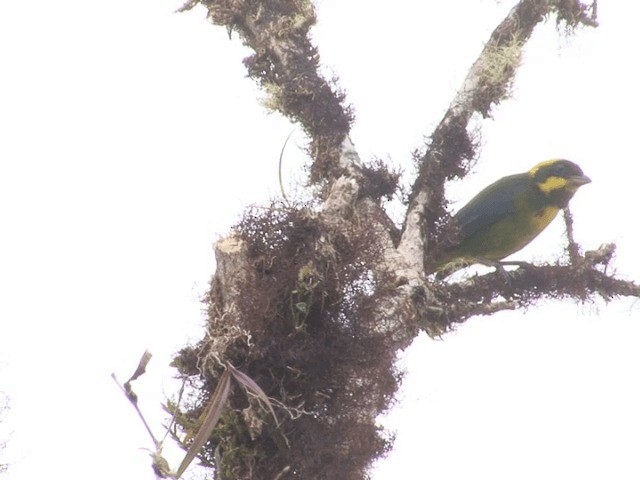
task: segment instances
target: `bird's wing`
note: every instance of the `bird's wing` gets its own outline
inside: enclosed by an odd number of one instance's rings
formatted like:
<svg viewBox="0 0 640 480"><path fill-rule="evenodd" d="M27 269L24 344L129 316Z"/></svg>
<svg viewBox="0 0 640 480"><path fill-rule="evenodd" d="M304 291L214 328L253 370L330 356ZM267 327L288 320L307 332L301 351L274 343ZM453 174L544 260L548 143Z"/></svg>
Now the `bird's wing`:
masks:
<svg viewBox="0 0 640 480"><path fill-rule="evenodd" d="M454 217L460 227L462 238L467 238L482 229L490 226L511 215L516 213L515 199L518 194L525 193L530 186L531 180L525 173L502 178L479 192L473 199L456 213Z"/></svg>

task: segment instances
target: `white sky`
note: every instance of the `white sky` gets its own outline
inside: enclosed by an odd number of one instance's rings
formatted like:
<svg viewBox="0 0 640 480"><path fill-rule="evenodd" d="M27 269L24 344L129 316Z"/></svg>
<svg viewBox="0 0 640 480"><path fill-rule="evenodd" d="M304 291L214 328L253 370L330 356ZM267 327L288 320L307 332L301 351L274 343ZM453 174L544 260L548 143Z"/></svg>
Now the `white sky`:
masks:
<svg viewBox="0 0 640 480"><path fill-rule="evenodd" d="M142 406L160 433L160 401L175 390L168 363L174 351L201 336L204 319L199 300L215 267L211 244L226 233L246 205L277 197L277 157L291 125L278 115L266 113L257 100L264 96L245 75L241 60L248 51L205 20L203 9L177 15L177 0L97 1L0 1L0 386L12 403L2 428L12 432L2 460L13 463L5 478L15 480L38 478L153 479L147 455L140 447L152 447L134 413L109 376L113 371L125 380L147 347L155 354L147 376L137 382ZM626 300L584 306L550 301L531 310L472 319L439 342L420 336L400 361L409 370L397 406L385 422L398 432L395 451L375 468L374 480L489 478L493 479L640 478L640 387L638 383L640 320L637 303ZM609 0L598 5L602 26L568 41L557 35L552 21L538 29L530 43L511 99L483 124L483 152L475 174L450 188L458 206L489 182L549 158L562 157L578 162L593 180L572 202L577 235L587 250L613 240L619 245L616 267L623 278L640 278L637 220L637 114L640 104L636 27L640 4ZM513 2L475 1L399 2L319 0L315 38L328 71L337 74L358 114L352 137L363 159L379 156L410 170L410 153L435 126L485 39ZM552 258L561 252L563 226L559 220L516 257L525 260ZM294 179L305 159L291 147L285 159ZM172 466L179 464L179 452L168 450Z"/></svg>

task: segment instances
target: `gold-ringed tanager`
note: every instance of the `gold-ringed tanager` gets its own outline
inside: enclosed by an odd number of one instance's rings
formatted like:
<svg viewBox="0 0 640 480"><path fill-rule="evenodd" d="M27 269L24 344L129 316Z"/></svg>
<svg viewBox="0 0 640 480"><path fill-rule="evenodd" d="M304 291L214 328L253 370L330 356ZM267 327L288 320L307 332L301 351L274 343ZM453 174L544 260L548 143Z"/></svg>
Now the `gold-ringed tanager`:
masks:
<svg viewBox="0 0 640 480"><path fill-rule="evenodd" d="M561 209L565 208L569 201L580 187L591 182L578 165L568 160L557 159L539 163L527 172L503 177L481 191L454 215L453 219L459 230L457 242L444 250L436 260L436 268L440 277L445 276L460 268L473 263L496 264L504 258L520 250L528 244L549 225Z"/></svg>

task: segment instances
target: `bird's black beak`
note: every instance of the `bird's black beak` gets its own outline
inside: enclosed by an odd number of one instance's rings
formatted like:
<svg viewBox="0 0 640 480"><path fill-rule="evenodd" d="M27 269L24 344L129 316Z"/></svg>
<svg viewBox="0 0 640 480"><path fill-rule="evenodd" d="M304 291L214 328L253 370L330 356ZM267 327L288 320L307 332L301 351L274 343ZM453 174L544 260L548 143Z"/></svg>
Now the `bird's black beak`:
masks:
<svg viewBox="0 0 640 480"><path fill-rule="evenodd" d="M588 176L584 175L577 175L569 177L569 181L575 186L578 187L592 182L592 181Z"/></svg>

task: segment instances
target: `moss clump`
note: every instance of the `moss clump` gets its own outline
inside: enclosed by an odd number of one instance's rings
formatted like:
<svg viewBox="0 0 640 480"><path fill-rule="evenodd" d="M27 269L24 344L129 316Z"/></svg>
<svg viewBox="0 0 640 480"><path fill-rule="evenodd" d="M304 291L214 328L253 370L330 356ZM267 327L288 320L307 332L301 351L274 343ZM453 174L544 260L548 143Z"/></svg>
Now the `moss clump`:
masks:
<svg viewBox="0 0 640 480"><path fill-rule="evenodd" d="M286 468L292 478L335 479L360 479L365 477L367 467L390 448L390 441L375 422L375 417L386 409L397 388L398 376L394 369L395 354L389 340L375 328L371 306L385 279L375 278L369 265L379 251L364 226L345 232L309 211L275 206L265 210L250 210L235 228L235 235L246 244L249 269L234 288L238 293L231 306L224 297L214 276L206 302L209 315L207 337L197 345L183 349L174 362L184 374L199 374L205 392L212 393L223 370L220 363L227 361L252 378L273 399L280 422L279 428L258 405L251 406L244 391L236 387L230 398L230 409L214 432L201 457L216 464L220 479L273 479ZM187 406L177 420L183 430L190 430L188 418L197 418L207 400L207 394Z"/></svg>

